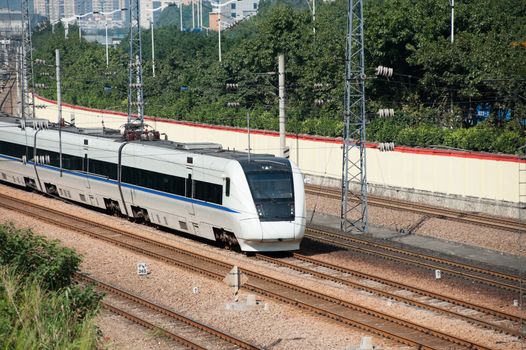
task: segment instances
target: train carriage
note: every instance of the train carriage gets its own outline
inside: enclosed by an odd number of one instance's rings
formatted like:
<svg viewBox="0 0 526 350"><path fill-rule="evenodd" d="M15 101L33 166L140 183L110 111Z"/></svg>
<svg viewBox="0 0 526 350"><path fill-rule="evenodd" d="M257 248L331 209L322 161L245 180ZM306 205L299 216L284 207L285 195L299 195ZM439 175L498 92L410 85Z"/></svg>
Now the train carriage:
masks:
<svg viewBox="0 0 526 350"><path fill-rule="evenodd" d="M142 220L211 240L223 242L228 245L238 245L244 251L288 251L298 249L305 230L305 201L302 175L296 165L287 159L266 155L256 155L222 149L221 145L210 143L181 143L160 139L158 132L139 130L130 124L123 131L104 129L83 129L65 125L61 129L45 120L33 119L24 120L0 116L0 180L16 184L87 205L116 212L128 217Z"/></svg>

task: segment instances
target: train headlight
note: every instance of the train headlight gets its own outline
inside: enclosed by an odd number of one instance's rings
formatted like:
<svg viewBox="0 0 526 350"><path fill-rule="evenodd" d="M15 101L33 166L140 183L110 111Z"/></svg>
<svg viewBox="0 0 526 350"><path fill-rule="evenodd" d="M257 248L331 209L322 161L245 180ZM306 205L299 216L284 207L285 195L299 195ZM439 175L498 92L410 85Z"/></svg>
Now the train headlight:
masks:
<svg viewBox="0 0 526 350"><path fill-rule="evenodd" d="M263 210L263 208L261 204L256 204L256 206L257 212L260 217L262 217L264 213Z"/></svg>
<svg viewBox="0 0 526 350"><path fill-rule="evenodd" d="M290 203L289 205L290 211L290 215L293 216L295 215L294 204L295 203Z"/></svg>

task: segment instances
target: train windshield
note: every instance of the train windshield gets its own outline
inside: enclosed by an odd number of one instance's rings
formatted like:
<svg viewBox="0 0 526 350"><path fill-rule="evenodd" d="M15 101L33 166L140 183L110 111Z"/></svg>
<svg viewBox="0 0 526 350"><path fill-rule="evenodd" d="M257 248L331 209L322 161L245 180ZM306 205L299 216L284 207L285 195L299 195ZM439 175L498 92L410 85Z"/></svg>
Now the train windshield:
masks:
<svg viewBox="0 0 526 350"><path fill-rule="evenodd" d="M260 172L258 173L247 173L247 177L252 194L254 200L278 200L283 199L285 200L293 198L293 193L292 178L290 173L280 172L267 173L265 172Z"/></svg>
<svg viewBox="0 0 526 350"><path fill-rule="evenodd" d="M246 173L247 178L249 185L259 217L261 221L290 221L294 220L294 203L293 182L291 172L263 172L250 172Z"/></svg>

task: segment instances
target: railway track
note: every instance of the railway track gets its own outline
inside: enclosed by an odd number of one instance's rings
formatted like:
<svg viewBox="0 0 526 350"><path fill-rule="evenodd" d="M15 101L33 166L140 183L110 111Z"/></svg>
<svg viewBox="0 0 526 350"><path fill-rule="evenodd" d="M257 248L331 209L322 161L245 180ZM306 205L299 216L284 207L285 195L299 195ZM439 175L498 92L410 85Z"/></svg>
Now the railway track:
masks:
<svg viewBox="0 0 526 350"><path fill-rule="evenodd" d="M311 240L357 252L363 254L418 267L430 270L440 270L443 276L447 275L459 277L494 287L519 293L523 290L526 285L526 280L522 279L518 276L504 273L467 264L456 261L424 254L407 250L406 249L355 236L325 230L325 229L310 227L305 230L305 236Z"/></svg>
<svg viewBox="0 0 526 350"><path fill-rule="evenodd" d="M417 203L382 197L372 195L368 195L368 204L375 206L391 209L403 210L413 212L431 217L441 218L479 225L511 231L526 231L526 223L516 220L492 216L478 213L464 212ZM306 185L305 190L307 194L341 200L341 191L333 188Z"/></svg>
<svg viewBox="0 0 526 350"><path fill-rule="evenodd" d="M191 349L242 349L255 350L259 348L223 332L186 317L172 310L153 302L140 297L123 289L103 282L84 274L77 274L76 279L84 283L94 285L97 290L108 293L102 303L102 307L131 321L165 336L182 345Z"/></svg>
<svg viewBox="0 0 526 350"><path fill-rule="evenodd" d="M394 317L382 312L364 307L314 290L300 287L289 282L265 275L246 269L240 269L248 278L248 282L244 285L246 289L328 318L387 338L407 345L422 349L490 349L474 340L462 339L409 321ZM82 233L118 246L185 269L197 272L217 280L222 280L230 270L232 266L224 262L202 255L139 236L126 231L81 218L72 216L62 212L0 194L0 205L5 208L17 211L58 226Z"/></svg>
<svg viewBox="0 0 526 350"><path fill-rule="evenodd" d="M482 327L518 337L522 336L521 325L526 326L526 321L517 316L443 295L411 286L391 280L368 274L348 268L332 264L297 253L293 253L292 258L285 260L281 258L277 258L264 254L256 254L256 258L272 264L314 276L320 279L332 281L355 289L362 290L386 298L394 300L438 313L458 318ZM371 287L370 281L374 283Z"/></svg>

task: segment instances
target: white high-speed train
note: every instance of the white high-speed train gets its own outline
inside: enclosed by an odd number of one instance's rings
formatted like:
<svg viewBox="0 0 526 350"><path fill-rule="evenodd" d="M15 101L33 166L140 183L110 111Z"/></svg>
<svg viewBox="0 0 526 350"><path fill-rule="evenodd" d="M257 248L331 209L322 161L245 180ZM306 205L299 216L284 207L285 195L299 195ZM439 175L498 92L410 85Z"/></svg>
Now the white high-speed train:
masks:
<svg viewBox="0 0 526 350"><path fill-rule="evenodd" d="M304 235L305 223L305 203L303 177L296 165L287 159L266 155L256 155L222 149L221 145L210 143L179 143L160 139L158 131L141 132L130 125L122 131L110 129L85 129L68 126L62 127L60 133L57 125L50 125L47 120L0 117L0 180L23 186L90 206L117 212L131 218L139 218L155 224L233 246L239 245L242 251L284 251L297 250Z"/></svg>

